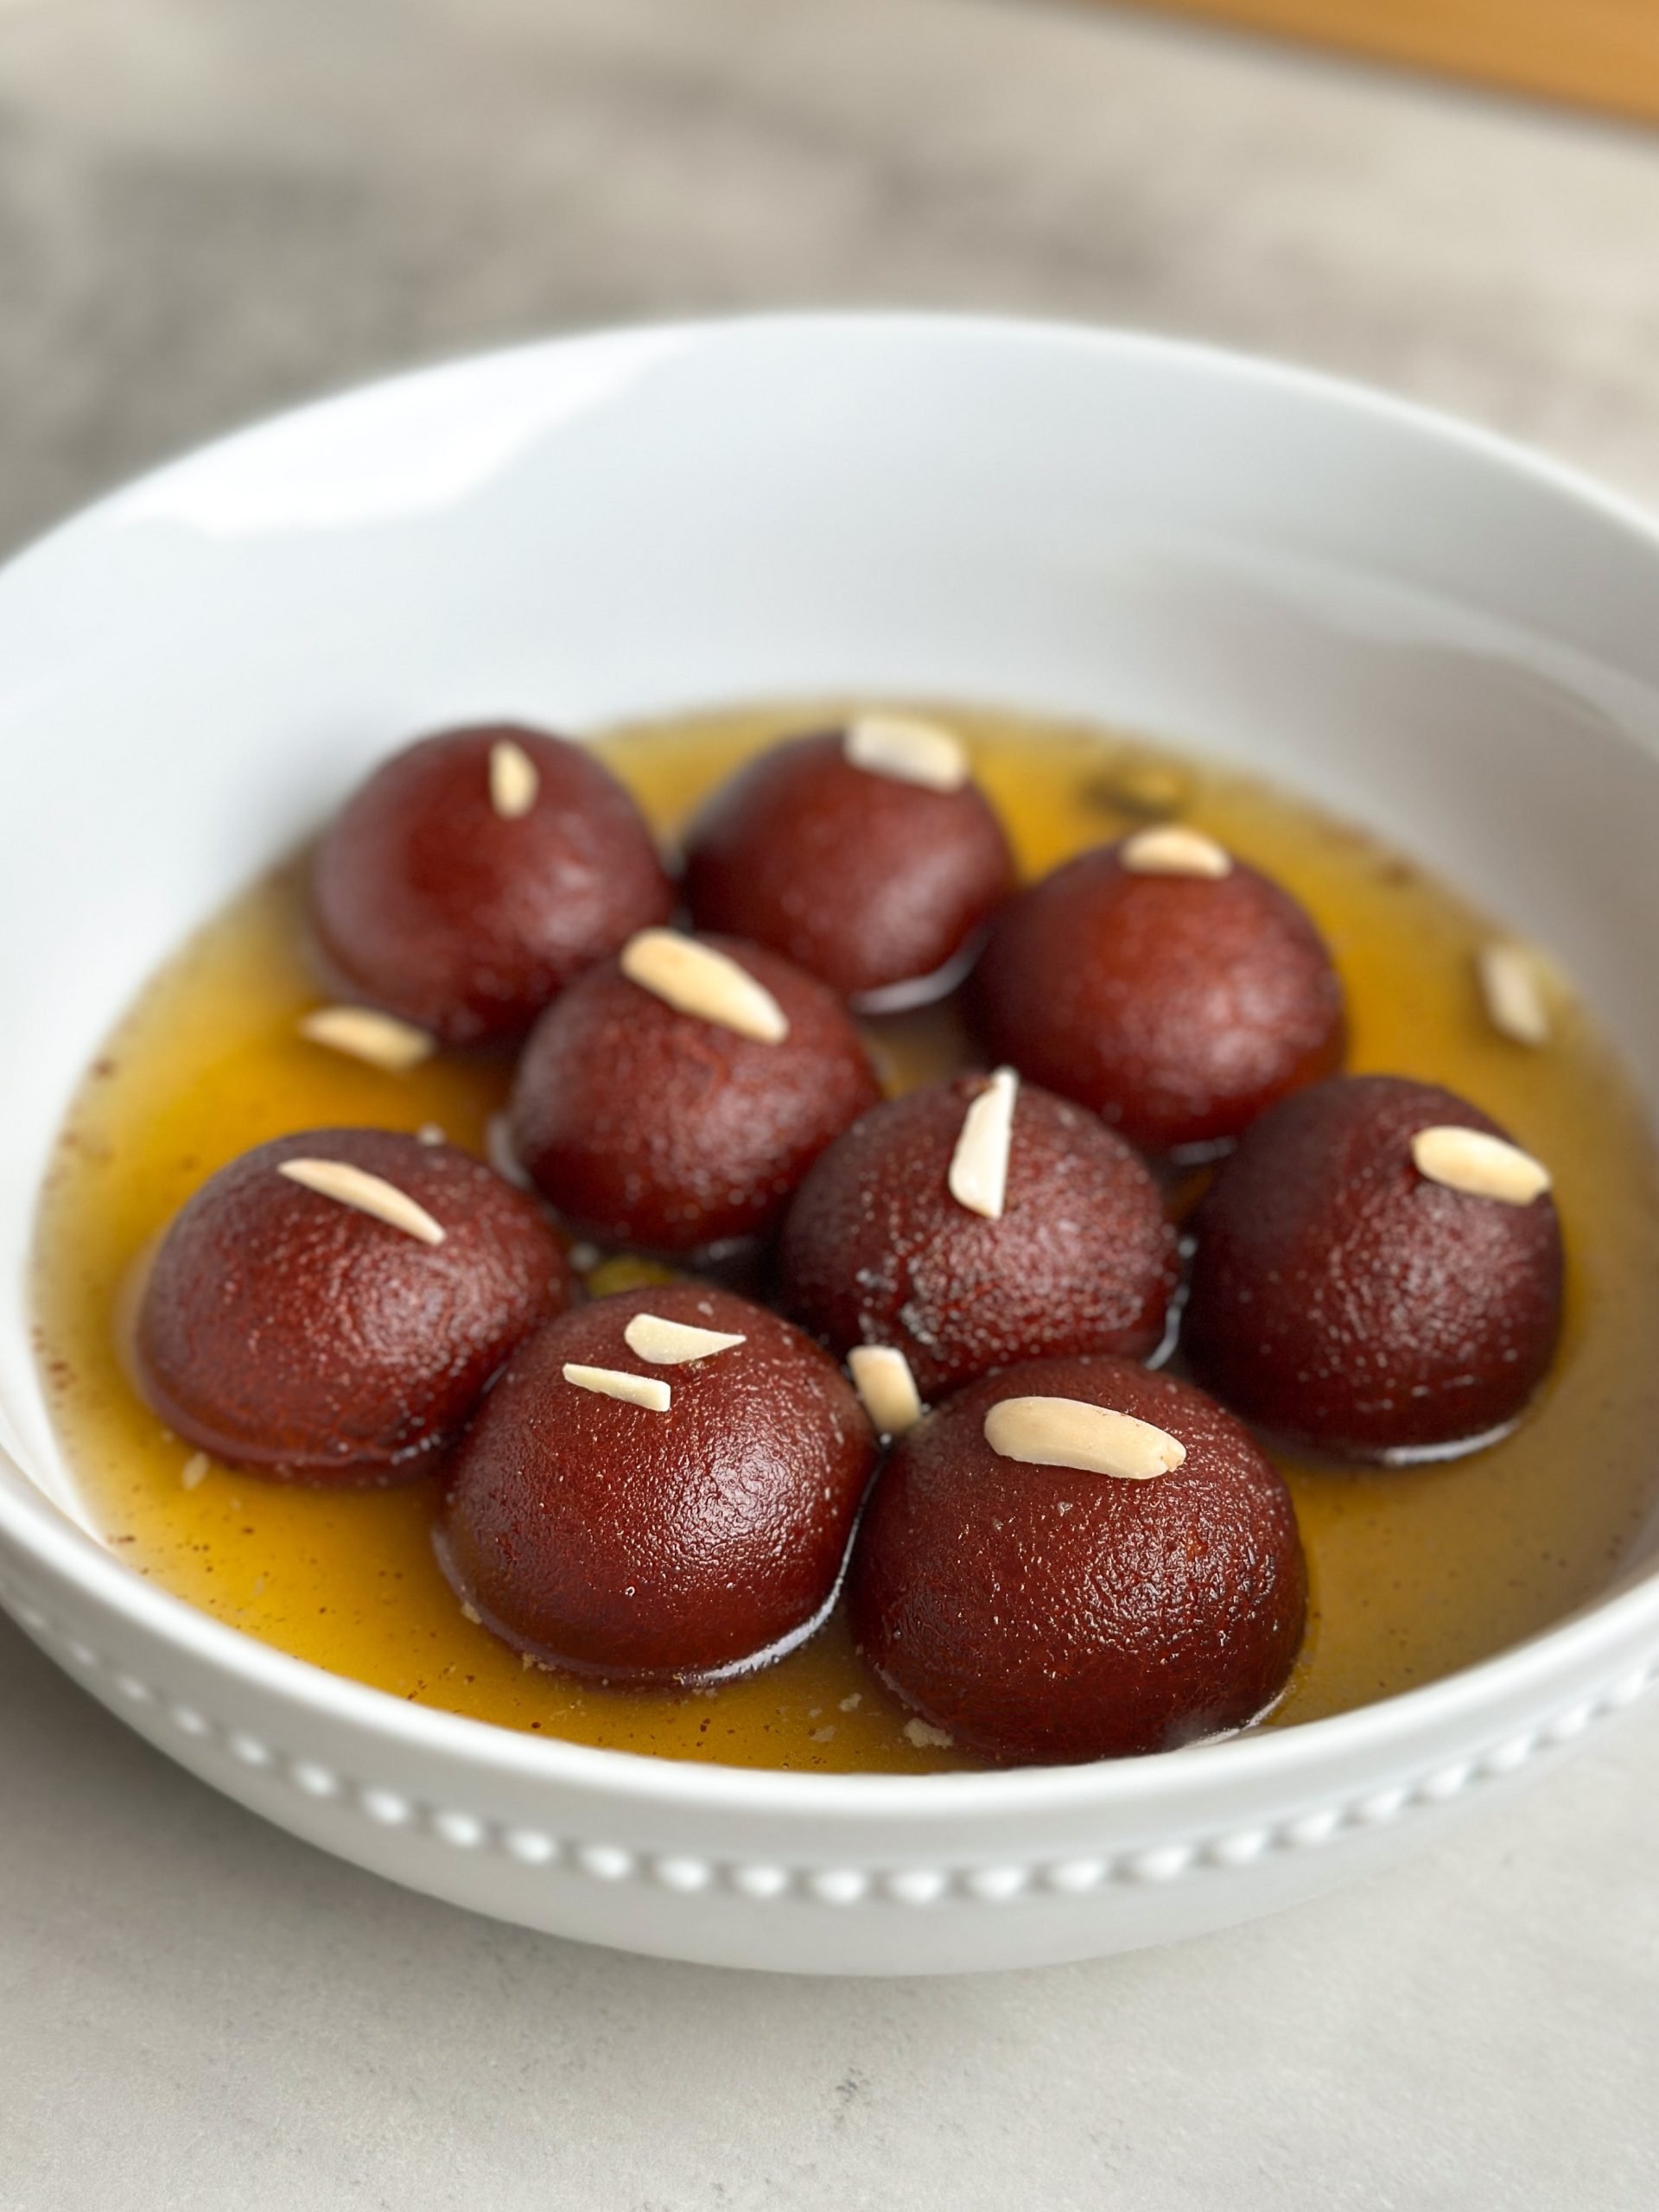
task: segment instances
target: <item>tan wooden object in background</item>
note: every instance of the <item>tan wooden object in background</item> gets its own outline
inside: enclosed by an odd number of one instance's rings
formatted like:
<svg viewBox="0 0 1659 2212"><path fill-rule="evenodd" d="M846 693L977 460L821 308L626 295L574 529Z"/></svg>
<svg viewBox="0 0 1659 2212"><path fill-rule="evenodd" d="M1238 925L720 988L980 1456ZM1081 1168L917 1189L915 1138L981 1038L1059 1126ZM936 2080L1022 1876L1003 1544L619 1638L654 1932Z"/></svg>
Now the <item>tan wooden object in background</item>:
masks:
<svg viewBox="0 0 1659 2212"><path fill-rule="evenodd" d="M1659 120L1659 0L1142 0L1142 4L1348 48L1391 61L1651 120Z"/></svg>

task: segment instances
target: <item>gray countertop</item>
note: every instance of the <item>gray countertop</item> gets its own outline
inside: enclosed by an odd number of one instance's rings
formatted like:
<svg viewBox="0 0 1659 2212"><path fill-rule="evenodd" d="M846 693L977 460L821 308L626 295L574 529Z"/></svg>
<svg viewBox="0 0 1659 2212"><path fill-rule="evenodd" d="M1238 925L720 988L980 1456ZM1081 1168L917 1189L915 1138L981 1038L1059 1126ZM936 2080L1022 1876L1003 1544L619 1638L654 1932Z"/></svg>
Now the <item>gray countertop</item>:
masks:
<svg viewBox="0 0 1659 2212"><path fill-rule="evenodd" d="M996 307L1151 325L1297 357L1480 416L1659 498L1659 139L1096 10L994 0L0 0L0 542L11 543L122 474L252 414L382 369L551 328L665 313L823 301ZM7 2212L560 2206L607 2212L909 2208L1634 2207L1659 2201L1659 1709L1639 1710L1526 1801L1395 1872L1283 1918L1177 1949L1064 1969L947 1982L814 1983L665 1966L536 1938L403 1893L305 1848L214 1797L128 1734L0 1624L0 2205Z"/></svg>

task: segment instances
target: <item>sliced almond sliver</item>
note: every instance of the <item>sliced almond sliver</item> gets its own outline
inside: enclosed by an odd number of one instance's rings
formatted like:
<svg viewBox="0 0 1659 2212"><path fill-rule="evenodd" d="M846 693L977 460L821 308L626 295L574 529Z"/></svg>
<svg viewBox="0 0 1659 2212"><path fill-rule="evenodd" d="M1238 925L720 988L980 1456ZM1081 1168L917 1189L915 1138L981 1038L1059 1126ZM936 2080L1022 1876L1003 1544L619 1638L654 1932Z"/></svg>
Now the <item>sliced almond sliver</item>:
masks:
<svg viewBox="0 0 1659 2212"><path fill-rule="evenodd" d="M648 1410L667 1412L671 1404L671 1387L661 1379L595 1366L568 1363L563 1365L563 1380L575 1387Z"/></svg>
<svg viewBox="0 0 1659 2212"><path fill-rule="evenodd" d="M1481 1131L1455 1125L1439 1125L1419 1131L1411 1140L1412 1158L1420 1173L1427 1179L1453 1190L1516 1206L1524 1206L1551 1188L1550 1173L1540 1161L1507 1141Z"/></svg>
<svg viewBox="0 0 1659 2212"><path fill-rule="evenodd" d="M1002 1217L1018 1081L1016 1071L1004 1066L992 1074L985 1088L970 1102L947 1174L950 1195L963 1207L992 1220Z"/></svg>
<svg viewBox="0 0 1659 2212"><path fill-rule="evenodd" d="M348 1163L324 1159L296 1158L281 1163L277 1171L284 1177L310 1191L370 1216L428 1245L435 1246L445 1242L446 1231L427 1211L393 1184Z"/></svg>
<svg viewBox="0 0 1659 2212"><path fill-rule="evenodd" d="M946 794L961 790L969 781L969 764L965 749L955 734L935 723L907 716L873 714L855 718L848 726L842 744L847 761L862 770Z"/></svg>
<svg viewBox="0 0 1659 2212"><path fill-rule="evenodd" d="M302 1036L310 1041L391 1072L405 1072L430 1057L435 1047L435 1039L423 1030L376 1009L348 1005L335 1005L315 1009L302 1017L297 1027Z"/></svg>
<svg viewBox="0 0 1659 2212"><path fill-rule="evenodd" d="M1230 874L1234 862L1224 847L1199 831L1178 824L1160 824L1132 834L1118 848L1121 865L1132 873L1187 876L1218 880Z"/></svg>
<svg viewBox="0 0 1659 2212"><path fill-rule="evenodd" d="M187 1491L193 1491L200 1485L211 1471L212 1464L205 1453L197 1451L188 1459L181 1470L181 1478L182 1487Z"/></svg>
<svg viewBox="0 0 1659 2212"><path fill-rule="evenodd" d="M654 1364L677 1366L705 1358L743 1344L747 1340L743 1334L717 1332L642 1313L631 1319L624 1332L626 1344L637 1356Z"/></svg>
<svg viewBox="0 0 1659 2212"><path fill-rule="evenodd" d="M1495 942L1481 947L1476 957L1478 979L1486 1012L1494 1028L1510 1040L1533 1047L1541 1046L1550 1039L1550 1023L1536 959L1524 946Z"/></svg>
<svg viewBox="0 0 1659 2212"><path fill-rule="evenodd" d="M678 1012L727 1027L755 1041L779 1043L789 1035L788 1020L772 995L728 955L677 931L657 928L639 931L625 946L620 961L625 975Z"/></svg>
<svg viewBox="0 0 1659 2212"><path fill-rule="evenodd" d="M848 1363L857 1393L878 1433L891 1437L902 1435L920 1420L925 1410L907 1358L898 1347L867 1345L855 1348L849 1354Z"/></svg>
<svg viewBox="0 0 1659 2212"><path fill-rule="evenodd" d="M524 748L512 740L501 739L492 744L489 758L489 787L492 807L498 817L507 821L523 817L533 808L539 791L539 772Z"/></svg>
<svg viewBox="0 0 1659 2212"><path fill-rule="evenodd" d="M1061 1397L1028 1396L1002 1400L990 1408L982 1425L986 1440L999 1455L1030 1464L1056 1466L1127 1480L1150 1480L1179 1468L1186 1458L1185 1449L1173 1436L1141 1420L1089 1403Z"/></svg>

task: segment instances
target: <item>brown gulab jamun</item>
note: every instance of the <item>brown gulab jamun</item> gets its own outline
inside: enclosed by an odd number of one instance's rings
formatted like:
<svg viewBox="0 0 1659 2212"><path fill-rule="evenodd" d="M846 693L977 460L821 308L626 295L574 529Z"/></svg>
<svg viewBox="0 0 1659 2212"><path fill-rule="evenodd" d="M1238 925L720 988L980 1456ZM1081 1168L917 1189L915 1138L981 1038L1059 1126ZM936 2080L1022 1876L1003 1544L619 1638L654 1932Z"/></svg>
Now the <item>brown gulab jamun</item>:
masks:
<svg viewBox="0 0 1659 2212"><path fill-rule="evenodd" d="M879 1084L856 1029L834 992L772 951L727 938L696 938L652 930L582 976L550 1008L533 1033L519 1065L509 1115L513 1150L533 1182L571 1225L599 1243L681 1256L766 1235L810 1165L841 1131L880 1099Z"/></svg>
<svg viewBox="0 0 1659 2212"><path fill-rule="evenodd" d="M950 1398L897 1444L875 1484L861 1526L847 1582L853 1627L864 1656L904 1701L961 1746L1005 1764L1080 1762L1161 1751L1249 1724L1284 1690L1304 1633L1306 1574L1294 1509L1281 1478L1239 1421L1191 1384L1108 1355L1020 1363L985 1377Z"/></svg>
<svg viewBox="0 0 1659 2212"><path fill-rule="evenodd" d="M1286 1440L1344 1459L1382 1459L1433 1456L1482 1440L1521 1415L1549 1368L1560 1328L1564 1265L1560 1225L1545 1173L1480 1109L1440 1087L1383 1074L1332 1080L1284 1101L1256 1123L1218 1174L1193 1220L1197 1244L1181 1342L1194 1373L1237 1414Z"/></svg>
<svg viewBox="0 0 1659 2212"><path fill-rule="evenodd" d="M223 1166L185 1205L163 1236L141 1291L132 1348L140 1389L155 1412L187 1442L225 1463L294 1482L331 1487L376 1484L422 1472L452 1441L518 1340L567 1304L573 1283L560 1242L539 1205L468 1154L397 1132L354 1128L313 1129L264 1143Z"/></svg>
<svg viewBox="0 0 1659 2212"><path fill-rule="evenodd" d="M850 998L917 998L947 988L978 944L984 925L1014 886L1013 856L999 819L970 775L966 751L950 731L906 717L873 715L780 743L742 767L707 801L690 830L685 846L685 893L697 926L766 944Z"/></svg>
<svg viewBox="0 0 1659 2212"><path fill-rule="evenodd" d="M799 1639L820 1620L834 1596L856 1514L877 1455L874 1433L849 1383L828 1353L768 1310L713 1287L684 1282L620 1294L567 1313L519 1346L450 1465L437 1533L438 1555L453 1587L490 1630L523 1653L563 1670L621 1681L697 1681L744 1669Z"/></svg>
<svg viewBox="0 0 1659 2212"><path fill-rule="evenodd" d="M452 730L409 745L375 770L341 809L318 846L311 874L311 922L317 953L332 987L418 1026L449 1046L483 1046L514 1042L581 969L615 950L635 930L667 919L676 897L636 803L612 772L584 747L533 729L505 724Z"/></svg>
<svg viewBox="0 0 1659 2212"><path fill-rule="evenodd" d="M1344 1049L1344 993L1325 947L1308 915L1284 889L1194 830L1172 823L1080 855L1017 897L997 919L974 977L977 1020L990 1051L1036 1082L1091 1109L1133 1144L1157 1154L1198 1154L1230 1142L1278 1098L1334 1072Z"/></svg>
<svg viewBox="0 0 1659 2212"><path fill-rule="evenodd" d="M788 1310L840 1353L861 1344L891 1345L904 1353L920 1392L928 1397L1010 1361L1091 1351L1145 1356L1159 1344L1176 1274L1176 1243L1151 1175L1130 1148L1091 1114L1030 1084L1013 1088L1001 1211L993 1217L963 1203L950 1186L970 1108L996 1078L966 1075L879 1106L836 1140L810 1171L786 1215L779 1247L781 1284Z"/></svg>

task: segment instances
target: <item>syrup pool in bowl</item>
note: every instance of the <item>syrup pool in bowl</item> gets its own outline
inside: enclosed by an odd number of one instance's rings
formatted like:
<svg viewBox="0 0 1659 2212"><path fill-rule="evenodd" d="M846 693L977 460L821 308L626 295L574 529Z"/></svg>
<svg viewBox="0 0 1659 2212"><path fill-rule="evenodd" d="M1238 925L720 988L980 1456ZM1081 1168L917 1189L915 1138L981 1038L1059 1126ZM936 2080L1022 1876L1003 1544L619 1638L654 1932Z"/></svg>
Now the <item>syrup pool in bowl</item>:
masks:
<svg viewBox="0 0 1659 2212"><path fill-rule="evenodd" d="M61 1134L41 1200L35 1268L38 1344L54 1418L87 1521L133 1569L253 1637L412 1702L594 1745L732 1764L840 1771L922 1771L970 1763L900 1708L858 1657L841 1615L773 1667L696 1692L614 1690L528 1666L463 1614L431 1554L434 1476L392 1490L328 1494L207 1465L162 1426L126 1379L117 1321L124 1291L169 1217L218 1166L252 1145L296 1128L358 1122L412 1131L430 1124L480 1154L509 1085L508 1064L442 1055L394 1075L303 1041L296 1022L323 998L302 951L302 861L296 858L210 920L148 986L86 1077ZM1605 1587L1653 1507L1659 1326L1659 1172L1638 1105L1608 1045L1560 980L1547 976L1552 1037L1534 1051L1495 1031L1477 987L1476 955L1501 933L1452 892L1362 832L1260 783L1145 743L1080 728L949 709L1027 879L1150 819L1178 815L1274 877L1309 909L1330 945L1348 994L1353 1071L1388 1071L1441 1084L1478 1103L1551 1169L1568 1248L1567 1307L1561 1347L1540 1401L1510 1436L1467 1457L1410 1469L1328 1469L1276 1453L1293 1494L1312 1576L1309 1631L1288 1692L1262 1725L1280 1727L1352 1708L1472 1664L1558 1620ZM741 760L787 732L836 721L823 706L703 715L606 734L598 749L635 793L668 846L702 797ZM904 1090L975 1058L950 1003L864 1025L887 1088ZM639 1281L637 1262L603 1258L590 1284L600 1292ZM1176 1211L1195 1194L1192 1180L1170 1185Z"/></svg>

